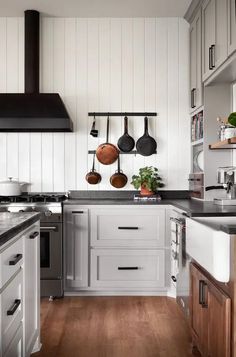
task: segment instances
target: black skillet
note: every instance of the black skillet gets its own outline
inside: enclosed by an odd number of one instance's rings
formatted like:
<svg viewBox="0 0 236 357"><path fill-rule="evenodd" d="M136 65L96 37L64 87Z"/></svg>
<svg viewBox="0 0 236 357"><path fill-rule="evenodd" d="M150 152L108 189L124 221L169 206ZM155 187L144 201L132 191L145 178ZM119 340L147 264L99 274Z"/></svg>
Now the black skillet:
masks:
<svg viewBox="0 0 236 357"><path fill-rule="evenodd" d="M156 152L157 144L154 138L149 135L148 130L148 119L146 116L144 119L144 135L141 137L140 137L136 143L136 148L138 153L144 156L149 156L155 153Z"/></svg>
<svg viewBox="0 0 236 357"><path fill-rule="evenodd" d="M117 144L119 149L123 152L130 152L134 148L135 142L133 138L128 134L128 118L126 115L124 118L124 133L119 139Z"/></svg>

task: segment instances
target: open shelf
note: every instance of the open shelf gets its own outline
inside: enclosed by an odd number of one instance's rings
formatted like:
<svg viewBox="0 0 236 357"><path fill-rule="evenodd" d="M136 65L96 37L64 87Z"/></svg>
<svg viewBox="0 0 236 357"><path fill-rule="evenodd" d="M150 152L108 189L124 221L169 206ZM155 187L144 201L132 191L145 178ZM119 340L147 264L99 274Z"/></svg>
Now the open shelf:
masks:
<svg viewBox="0 0 236 357"><path fill-rule="evenodd" d="M209 149L213 150L220 149L236 149L236 146L233 144L236 144L236 137L234 137L221 141L219 141L215 143L209 145Z"/></svg>

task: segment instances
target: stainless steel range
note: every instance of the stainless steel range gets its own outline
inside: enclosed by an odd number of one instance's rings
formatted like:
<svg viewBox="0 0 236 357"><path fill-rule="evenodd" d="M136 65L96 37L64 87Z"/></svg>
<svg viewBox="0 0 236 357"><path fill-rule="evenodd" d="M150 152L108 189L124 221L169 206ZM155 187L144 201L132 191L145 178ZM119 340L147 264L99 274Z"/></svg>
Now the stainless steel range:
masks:
<svg viewBox="0 0 236 357"><path fill-rule="evenodd" d="M59 297L63 296L63 277L62 254L63 217L62 212L62 201L66 199L66 196L62 194L29 194L25 195L4 197L0 196L0 211L19 212L30 212L34 211L40 213L40 256L41 290L41 296L49 296L51 300L55 297Z"/></svg>

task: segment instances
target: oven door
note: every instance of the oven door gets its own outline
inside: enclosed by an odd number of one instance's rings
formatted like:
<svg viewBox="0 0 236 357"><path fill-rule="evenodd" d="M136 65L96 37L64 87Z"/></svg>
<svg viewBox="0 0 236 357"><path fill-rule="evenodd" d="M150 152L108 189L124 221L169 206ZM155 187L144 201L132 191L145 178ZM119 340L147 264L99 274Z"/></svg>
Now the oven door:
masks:
<svg viewBox="0 0 236 357"><path fill-rule="evenodd" d="M57 223L45 223L41 222L40 229L40 269L41 279L62 279L62 225Z"/></svg>

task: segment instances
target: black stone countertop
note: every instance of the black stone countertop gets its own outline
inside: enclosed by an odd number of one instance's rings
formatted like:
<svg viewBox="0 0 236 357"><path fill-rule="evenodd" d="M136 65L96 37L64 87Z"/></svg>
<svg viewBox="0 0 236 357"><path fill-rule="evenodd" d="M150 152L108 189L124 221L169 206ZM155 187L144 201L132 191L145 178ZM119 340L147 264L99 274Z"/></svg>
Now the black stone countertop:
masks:
<svg viewBox="0 0 236 357"><path fill-rule="evenodd" d="M235 216L235 224L224 224L219 222L219 224L214 226L215 228L223 231L228 234L236 234L236 206L222 206L216 205L211 201L202 201L194 199L163 199L159 202L151 201L146 202L140 201L135 201L132 199L100 199L93 198L91 199L69 199L63 202L64 205L125 205L141 206L139 205L148 206L155 206L170 205L175 207L183 211L187 216L192 218L203 217L230 217Z"/></svg>
<svg viewBox="0 0 236 357"><path fill-rule="evenodd" d="M69 199L63 202L64 205L126 205L134 205L138 206L142 205L147 206L151 206L172 205L186 212L189 217L220 216L236 216L236 206L223 206L216 205L211 201L205 201L205 202L193 199L163 199L157 202L153 201L136 201L132 199L102 199Z"/></svg>
<svg viewBox="0 0 236 357"><path fill-rule="evenodd" d="M41 214L33 212L21 213L0 212L0 247L15 236L16 235L27 228L34 223L39 220Z"/></svg>

